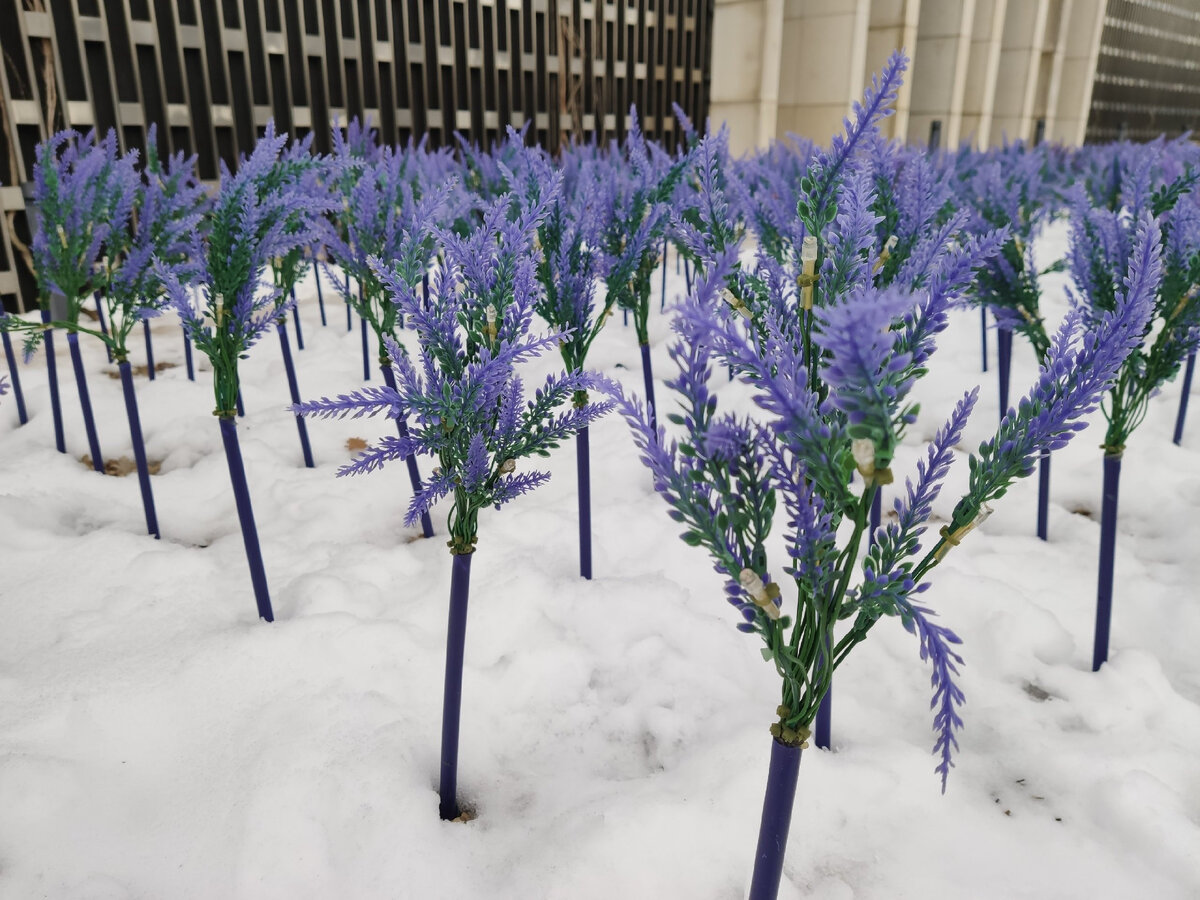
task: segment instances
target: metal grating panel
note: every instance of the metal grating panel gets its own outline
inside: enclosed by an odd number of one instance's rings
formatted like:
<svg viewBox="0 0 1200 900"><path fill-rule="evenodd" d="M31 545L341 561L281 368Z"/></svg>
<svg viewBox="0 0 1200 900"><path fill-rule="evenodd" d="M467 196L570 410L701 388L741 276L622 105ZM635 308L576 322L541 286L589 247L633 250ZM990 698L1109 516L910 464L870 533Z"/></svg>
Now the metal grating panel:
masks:
<svg viewBox="0 0 1200 900"><path fill-rule="evenodd" d="M115 129L122 149L142 147L150 124L157 122L159 151L198 153L201 177L215 180L221 159L230 165L249 150L271 115L282 129L301 135L316 126L315 149L329 150L326 122L368 116L386 140L402 143L427 133L432 146L453 143L455 131L484 146L502 137L506 126L532 122L530 136L554 152L569 137L623 138L630 104L637 104L645 133L671 146L680 139L670 105L677 102L697 124L707 117L712 0L201 0L0 0L0 35L4 36L0 81L0 184L15 185L30 178L35 144L62 127ZM25 249L28 232L19 191L0 189L0 297L8 309L34 306L35 288Z"/></svg>
<svg viewBox="0 0 1200 900"><path fill-rule="evenodd" d="M1091 144L1125 138L1138 141L1150 140L1162 134L1174 138L1184 132L1200 130L1200 0L1108 0L1085 140Z"/></svg>

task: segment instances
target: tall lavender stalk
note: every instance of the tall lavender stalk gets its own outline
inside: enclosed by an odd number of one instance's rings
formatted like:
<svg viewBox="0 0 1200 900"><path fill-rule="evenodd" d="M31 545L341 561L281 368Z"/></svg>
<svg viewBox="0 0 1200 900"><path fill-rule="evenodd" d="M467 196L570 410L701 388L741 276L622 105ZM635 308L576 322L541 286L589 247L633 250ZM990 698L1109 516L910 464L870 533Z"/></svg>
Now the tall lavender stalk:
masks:
<svg viewBox="0 0 1200 900"><path fill-rule="evenodd" d="M667 419L681 435L674 441L652 424L642 404L618 393L619 407L686 543L705 548L725 583L725 596L740 614L739 630L762 639L762 655L781 676L781 699L771 731L774 742L751 893L752 900L771 900L777 895L800 756L834 673L882 616L894 616L919 639L921 656L933 665L935 752L945 788L964 696L954 680L963 661L954 647L961 641L916 599L936 565L976 527L1015 480L1029 474L1041 451L1061 446L1079 429L1144 328L1149 310L1137 296L1104 317L1101 329L1080 337L1077 316L1056 335L1035 386L971 458L968 490L929 550L920 544L977 392L966 393L893 504L896 515L861 555L871 505L879 487L891 482L895 447L916 413L906 396L927 367L937 333L946 327L949 303L963 289L985 246L995 253L996 238L939 247L938 260L926 266L925 289L914 292L902 279L885 288L872 283L869 268L876 260L869 192L851 153L895 91L904 60L896 56L856 112L859 124L818 160L800 207L810 233L824 236L818 285L800 285L764 252L751 272L742 269L736 240L717 255L700 253L694 294L680 309L671 355L680 373L670 384L683 410ZM718 413L718 400L708 389L714 362L732 366L753 389L759 412L752 419ZM773 578L766 548L778 501L785 506L787 558L781 570L796 586L794 614L785 608L782 585ZM809 331L802 296L807 286L819 287ZM836 200L838 229L826 233L823 217ZM851 486L856 470L863 487Z"/></svg>
<svg viewBox="0 0 1200 900"><path fill-rule="evenodd" d="M567 372L581 372L586 368L588 352L612 312L616 297L610 293L598 304L594 290L604 262L597 248L601 245L605 222L602 183L605 173L592 158L578 155L564 159L560 174L555 173L545 153L527 150L523 156L523 190L534 204L547 194L555 198L538 228L538 240L542 253L537 270L541 288L536 305L537 313L552 327L564 332L559 348ZM593 577L590 442L586 426L576 433L576 456L579 563L581 577L589 580ZM576 409L585 409L591 401L586 390L578 392L572 400ZM564 182L561 190L554 189L559 178ZM649 347L643 347L644 358Z"/></svg>
<svg viewBox="0 0 1200 900"><path fill-rule="evenodd" d="M325 223L324 243L330 258L346 271L347 301L360 317L364 381L369 381L373 362L384 369L385 384L391 373L386 341L398 340L404 323L402 315L370 262L374 257L390 262L392 278L401 278L413 289L420 285L435 248L431 227L441 215L450 185L435 179L423 168L427 160L415 151L386 149L364 154L355 151L355 143L336 130L330 183L341 199L341 212L334 223ZM424 490L416 458L411 456L405 461L414 496ZM421 516L422 534L430 538L435 531L428 513ZM349 294L349 279L352 274L357 282L357 294ZM406 427L403 421L397 423L403 439Z"/></svg>
<svg viewBox="0 0 1200 900"><path fill-rule="evenodd" d="M605 258L605 279L607 291L617 306L632 317L640 354L646 395L651 417L656 415L648 328L652 275L658 263L658 248L669 222L670 209L668 202L683 173L685 161L671 161L657 146L647 142L639 128L635 110L631 110L631 126L627 133L624 154L609 161L609 170L600 175L601 205L607 220L603 226L600 246Z"/></svg>
<svg viewBox="0 0 1200 900"><path fill-rule="evenodd" d="M34 170L32 218L34 264L41 297L50 301L49 309L43 301L43 322L66 331L93 466L103 474L104 466L78 341L78 333L92 334L109 344L108 334L84 327L80 321L85 299L93 295L111 264L115 238L121 234L133 210L135 199L134 155L119 155L114 131L101 140L65 130L38 145ZM0 327L27 331L26 351L31 353L44 331L35 324L7 316ZM57 393L56 377L51 396Z"/></svg>
<svg viewBox="0 0 1200 900"><path fill-rule="evenodd" d="M972 211L971 228L978 234L988 229L1007 228L1008 239L982 269L972 297L981 307L986 329L987 312L992 311L996 321L996 363L1000 419L1010 411L1011 366L1014 332L1027 338L1040 364L1049 348L1049 338L1040 307L1039 275L1061 268L1060 262L1039 273L1034 261L1033 244L1049 215L1059 203L1054 188L1047 176L1049 148L1041 145L1030 148L1019 142L986 152L976 167L964 176L960 185L961 201ZM1050 453L1041 457L1038 483L1037 534L1043 540L1047 540L1050 478ZM984 367L986 372L986 332L984 338Z"/></svg>
<svg viewBox="0 0 1200 900"><path fill-rule="evenodd" d="M485 507L498 507L546 482L546 472L517 470L522 459L545 454L607 411L611 404L593 402L580 409L569 405L576 392L598 387L597 377L576 371L551 375L528 402L518 370L526 361L552 350L563 336L559 331L535 337L529 333L538 293L533 237L553 198L552 194L514 214L511 198L504 196L488 206L477 229L464 236L438 229L444 259L434 272L428 303L421 298L420 277L375 259L373 269L417 337L419 351L411 355L389 337L386 341L396 386L367 387L355 393L301 404L297 409L307 415L334 417L386 414L397 419L413 419L407 436L385 438L339 471L344 475L365 473L415 453L437 457L439 466L409 506L405 524L411 525L443 498L454 497L448 520L452 571L443 713L439 812L443 819L458 819L462 810L457 791L457 764L461 717L463 653L471 562L478 542L479 514Z"/></svg>
<svg viewBox="0 0 1200 900"><path fill-rule="evenodd" d="M287 294L265 278L270 263L316 240L315 220L331 207L308 183L319 162L301 151L282 154L287 137L276 135L272 121L251 155L243 159L235 175L222 165L220 191L210 214L207 243L195 256L200 272L181 277L178 268L165 263L158 268L167 293L196 346L213 364L216 409L253 585L259 617L272 622L273 612L236 427L236 409L239 397L239 361L277 319ZM192 280L199 289L197 298L187 283Z"/></svg>
<svg viewBox="0 0 1200 900"><path fill-rule="evenodd" d="M1140 297L1151 313L1102 404L1107 426L1104 442L1104 473L1093 670L1098 670L1108 657L1114 590L1115 552L1120 465L1127 442L1145 416L1150 401L1165 382L1176 375L1200 342L1200 298L1191 288L1200 272L1200 211L1192 192L1200 174L1192 169L1175 179L1163 179L1158 170L1161 147L1149 146L1126 169L1120 184L1120 202L1107 209L1078 202L1073 209L1070 266L1079 314L1093 327L1118 306Z"/></svg>
<svg viewBox="0 0 1200 900"><path fill-rule="evenodd" d="M287 330L289 306L293 315L298 347L303 348L297 306L296 286L308 269L308 245L297 244L271 260L270 265L276 293L276 313L275 326L280 345L292 405L300 402L297 373ZM287 228L294 233L312 233L321 227L324 220L319 213L333 204L325 177L327 173L324 162L314 161L310 155L311 136L304 141L294 144L286 150L278 165L282 172L294 168L297 173L297 190L307 194L307 203L293 214ZM295 416L303 461L306 467L314 468L314 460L306 424L302 417Z"/></svg>
<svg viewBox="0 0 1200 900"><path fill-rule="evenodd" d="M146 161L135 183L135 214L114 237L103 273L102 294L111 325L108 342L120 374L147 532L158 539L161 535L153 494L148 460L129 357L129 337L139 321L148 329L150 319L159 315L168 301L157 267L161 264L174 265L177 275L189 279L196 270L203 215L208 199L195 171L195 156L187 160L180 152L163 163L157 153L154 129L150 131ZM184 340L191 378L190 344L185 331Z"/></svg>

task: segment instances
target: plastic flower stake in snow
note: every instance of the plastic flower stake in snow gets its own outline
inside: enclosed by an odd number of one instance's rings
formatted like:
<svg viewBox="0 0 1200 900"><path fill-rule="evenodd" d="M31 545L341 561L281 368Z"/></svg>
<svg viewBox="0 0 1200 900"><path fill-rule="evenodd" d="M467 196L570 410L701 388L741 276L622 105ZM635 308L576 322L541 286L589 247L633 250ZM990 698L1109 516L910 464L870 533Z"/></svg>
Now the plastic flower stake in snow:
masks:
<svg viewBox="0 0 1200 900"><path fill-rule="evenodd" d="M279 340L292 405L301 402L296 371L287 330L287 314L289 305L294 313L298 348L303 349L295 287L306 272L308 245L297 244L285 253L270 260L275 291L276 314L275 327ZM310 233L325 221L318 211L331 204L328 191L321 179L323 165L311 166L310 149L312 138L311 132L306 139L289 147L278 165L287 169L298 161L308 166L301 178L301 188L311 195L313 202L306 210L307 216L293 217L288 226L292 230ZM302 416L296 415L296 423L305 467L314 468L314 462L306 424Z"/></svg>
<svg viewBox="0 0 1200 900"><path fill-rule="evenodd" d="M27 331L26 354L53 328L65 328L76 381L93 468L103 475L104 467L78 340L80 331L107 341L106 336L79 324L83 302L92 295L104 273L114 236L126 227L134 206L136 193L135 155L119 156L115 134L112 130L102 141L70 131L61 132L38 146L34 174L34 204L37 210L33 239L34 262L42 309L42 325L7 316L0 319L0 328ZM66 451L61 438L61 410L55 424L60 451ZM52 373L52 402L57 398L57 372ZM48 362L54 349L47 343Z"/></svg>
<svg viewBox="0 0 1200 900"><path fill-rule="evenodd" d="M1027 148L1021 141L987 152L978 168L967 174L961 185L961 203L972 212L969 228L979 234L991 229L1005 228L1009 237L980 271L972 297L985 311L990 310L997 322L997 367L1001 418L1008 414L1013 333L1025 335L1040 363L1049 349L1049 337L1040 309L1039 272L1034 262L1033 247L1049 210L1053 210L1051 187L1047 181L1049 145ZM1048 539L1050 457L1048 453L1040 462L1036 534L1043 540ZM1045 271L1059 270L1062 263L1056 263Z"/></svg>
<svg viewBox="0 0 1200 900"><path fill-rule="evenodd" d="M616 296L609 294L597 305L595 288L602 264L600 249L603 227L599 167L597 163L578 154L563 159L564 189L551 193L555 198L537 231L542 254L536 271L542 288L536 304L537 313L550 325L564 332L559 347L567 371L583 372L589 350L612 312ZM592 551L589 430L585 426L575 435L579 513L580 575L587 580L593 578ZM545 153L528 150L527 189L533 203L552 190L557 177ZM581 409L591 401L586 390L578 392L572 402Z"/></svg>
<svg viewBox="0 0 1200 900"><path fill-rule="evenodd" d="M618 394L619 404L672 518L684 525L683 541L707 549L742 620L737 628L762 639L762 654L782 678L770 770L750 898L768 900L777 896L800 756L834 672L883 616L894 616L919 639L921 656L933 664L935 745L944 787L951 765L963 694L956 684L959 639L915 598L928 587L927 575L1016 479L1029 474L1042 451L1062 446L1083 424L1144 327L1149 312L1144 299L1132 293L1081 339L1076 316L1056 335L1034 387L971 458L969 489L956 506L945 532L928 550L920 544L977 392L966 393L893 504L896 515L860 557L872 496L891 469L894 449L917 411L906 398L916 378L923 374L953 297L964 289L981 248L976 242L946 248L920 288L871 284L870 189L851 162L839 186L824 185L829 172L848 167L835 153L820 159L800 211L816 226L825 197L837 203L836 229L810 228L827 248L809 328L795 283L771 259L760 257L758 273L733 277L739 247L705 261L694 295L681 307L676 327L682 338L670 349L680 373L669 385L679 394L682 413L669 418L684 434L677 442L650 424L641 404ZM720 413L708 386L713 360L732 367L753 388L760 413L753 420ZM787 560L781 570L793 583L794 607L767 587L774 582L766 549L777 500L787 509ZM731 283L757 292L745 300L755 314L751 323L718 299L719 289ZM860 118L894 88L902 61L896 58L870 93ZM854 487L855 471L872 475Z"/></svg>
<svg viewBox="0 0 1200 900"><path fill-rule="evenodd" d="M410 286L420 284L435 250L430 229L444 202L447 188L433 181L422 169L424 155L421 151L387 148L364 157L354 152L355 143L344 141L336 129L332 179L340 195L342 211L334 225L327 223L324 241L331 257L358 281L357 296L347 293L347 299L361 317L364 345L364 376L369 375L369 359L380 367L385 384L391 385L392 371L385 340L398 340L402 323L399 311L370 263L372 259L382 260ZM414 496L423 489L417 459L410 455L405 461ZM420 518L423 536L430 537L435 533L427 511ZM376 354L372 357L367 336L368 325L375 338ZM400 418L396 424L402 439L407 432L407 422Z"/></svg>
<svg viewBox="0 0 1200 900"><path fill-rule="evenodd" d="M513 216L511 199L503 197L485 209L482 225L464 237L439 231L445 258L433 275L427 303L416 286L375 262L375 272L418 337L419 351L413 358L388 338L395 386L368 387L356 393L301 404L297 410L307 415L335 417L387 414L395 419L411 416L410 431L402 436L385 438L341 470L342 475L367 473L388 462L417 453L436 457L439 466L409 506L405 524L412 525L442 497L451 497L448 545L453 556L442 733L440 812L443 819L458 818L457 769L463 657L470 571L478 537L478 513L487 506L498 507L546 482L548 473L522 468L521 461L548 452L606 412L612 404L592 402L580 408L569 404L578 392L600 387L599 377L577 371L554 374L527 400L518 368L526 361L555 348L565 335L557 331L536 337L528 333L538 295L533 237L553 198L551 191L537 204ZM495 336L489 334L487 308L496 308Z"/></svg>
<svg viewBox="0 0 1200 900"><path fill-rule="evenodd" d="M626 154L613 156L610 172L597 173L603 193L603 210L607 217L602 238L607 292L618 307L632 314L641 355L646 396L652 418L656 415L648 330L652 274L658 262L658 247L667 227L669 214L668 201L681 177L685 163L684 159L671 162L657 146L646 142L637 122L636 110L631 108L631 125L626 137Z"/></svg>
<svg viewBox="0 0 1200 900"><path fill-rule="evenodd" d="M328 208L305 187L304 178L318 162L300 154L280 160L287 136L276 134L272 121L251 155L243 159L235 176L222 166L219 195L211 212L208 242L197 281L198 298L175 268L165 264L159 267L167 292L196 347L210 359L213 368L216 410L228 463L260 618L274 620L236 427L239 384L238 362L277 319L279 290L263 282L270 260L312 242L316 235L308 223Z"/></svg>
<svg viewBox="0 0 1200 900"><path fill-rule="evenodd" d="M137 197L134 215L123 230L115 231L111 249L100 274L101 294L111 326L105 339L120 374L148 531L158 538L159 532L127 343L136 325L160 314L169 301L160 277L161 266L171 266L179 278L190 280L198 270L202 247L203 212L209 201L195 173L195 157L185 160L182 153L170 158L164 168L157 153L155 128L150 129L146 164L137 183ZM191 347L185 335L185 346Z"/></svg>
<svg viewBox="0 0 1200 900"><path fill-rule="evenodd" d="M1104 441L1103 495L1093 671L1107 661L1113 592L1118 494L1121 461L1126 442L1145 416L1149 401L1165 382L1174 377L1200 342L1200 301L1192 287L1200 277L1200 212L1191 196L1180 196L1197 181L1192 171L1150 193L1151 147L1147 149L1124 193L1124 212L1078 206L1072 220L1071 270L1084 320L1093 328L1113 307L1136 297L1153 310L1102 406L1108 425ZM1125 292L1121 293L1118 280L1124 277Z"/></svg>

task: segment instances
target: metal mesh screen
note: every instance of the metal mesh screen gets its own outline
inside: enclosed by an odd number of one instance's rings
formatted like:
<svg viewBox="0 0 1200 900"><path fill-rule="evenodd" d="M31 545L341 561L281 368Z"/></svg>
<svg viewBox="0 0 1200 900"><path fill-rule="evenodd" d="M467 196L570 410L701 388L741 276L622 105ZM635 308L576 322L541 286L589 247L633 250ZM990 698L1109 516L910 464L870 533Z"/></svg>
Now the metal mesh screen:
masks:
<svg viewBox="0 0 1200 900"><path fill-rule="evenodd" d="M1102 142L1125 138L1139 141L1152 139L1164 133L1171 138L1200 126L1200 0L1108 0L1086 135L1087 142Z"/></svg>
<svg viewBox="0 0 1200 900"><path fill-rule="evenodd" d="M484 146L503 135L506 126L530 123L530 137L553 151L568 137L624 137L630 104L636 104L647 134L670 145L679 139L671 105L677 102L696 123L707 115L712 0L0 0L0 267L0 297L9 309L31 306L35 293L24 242L28 239L19 184L31 177L34 146L62 127L116 129L122 148L143 147L149 125L157 121L159 151L198 153L201 177L215 180L220 159L230 163L249 150L271 116L281 130L301 135L314 128L316 149L329 150L328 121L369 117L387 141L403 142L427 134L434 146L452 141L455 131Z"/></svg>

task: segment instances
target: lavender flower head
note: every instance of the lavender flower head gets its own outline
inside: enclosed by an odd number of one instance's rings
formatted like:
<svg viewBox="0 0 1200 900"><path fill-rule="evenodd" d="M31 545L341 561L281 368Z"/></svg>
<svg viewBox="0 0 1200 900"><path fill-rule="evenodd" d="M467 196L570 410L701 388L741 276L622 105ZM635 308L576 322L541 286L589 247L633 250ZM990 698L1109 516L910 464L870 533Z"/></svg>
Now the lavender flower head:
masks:
<svg viewBox="0 0 1200 900"><path fill-rule="evenodd" d="M115 234L110 254L106 257L100 274L102 295L112 324L108 341L118 362L128 359L127 339L135 325L144 319L159 315L169 301L161 279L164 266L172 269L180 280L186 282L195 278L200 269L203 244L204 214L210 200L195 173L196 156L185 159L181 152L169 158L164 166L156 151L155 127L151 127L147 143L147 159L137 186L136 215L123 233Z"/></svg>
<svg viewBox="0 0 1200 900"><path fill-rule="evenodd" d="M556 347L563 335L555 330L539 336L529 333L539 293L533 237L557 189L556 183L539 204L516 212L512 198L504 196L489 206L479 227L464 237L440 232L445 256L433 273L428 305L410 283L376 261L374 269L416 335L418 348L411 354L388 338L396 388L373 387L351 394L299 404L297 413L326 417L385 414L410 419L408 436L384 438L340 471L342 475L365 473L415 452L437 458L432 478L412 500L405 522L412 524L442 498L453 495L449 524L451 553L473 553L478 537L478 512L488 506L498 507L547 481L547 472L517 468L521 460L548 452L605 413L612 404L596 403L564 409L576 392L601 386L600 377L584 372L563 372L549 377L528 400L519 370L524 363Z"/></svg>
<svg viewBox="0 0 1200 900"><path fill-rule="evenodd" d="M103 140L96 140L93 132L83 136L69 129L40 144L34 169L35 199L40 208L39 226L33 238L33 253L40 290L45 295L55 291L67 297L70 325L77 323L81 298L89 295L103 256L109 255L110 244L128 224L137 199L136 153L119 155L115 132L110 130Z"/></svg>
<svg viewBox="0 0 1200 900"><path fill-rule="evenodd" d="M894 448L919 411L907 398L916 379L924 374L950 305L971 283L974 271L1009 239L1008 229L983 228L969 237L964 217L946 214L930 168L916 162L909 182L917 200L878 207L879 172L898 185L896 154L880 149L874 125L881 113L875 95L894 94L894 79L885 75L836 149L821 155L817 172L803 188L800 213L811 218L824 256L817 279L796 281L779 259L761 253L753 270L742 272L737 241L718 252L696 240L696 252L707 252L695 291L677 310L679 341L671 350L680 373L672 382L683 412L667 419L684 433L674 441L652 426L637 400L616 396L672 518L685 525L684 542L707 549L741 618L739 630L761 636L764 655L782 678L782 701L772 733L785 744L802 746L833 673L883 616L894 616L918 638L921 657L931 663L937 770L946 782L961 726L958 639L916 595L927 589L929 572L985 516L988 502L1001 496L1016 478L1027 475L1042 452L1062 445L1079 429L1144 329L1157 265L1153 240L1143 235L1125 297L1094 332L1080 333L1078 313L1068 318L1032 391L971 460L970 490L930 548L921 542L978 391L965 393L895 502L897 521L877 531L865 557L859 556L871 505L881 486L891 483ZM709 381L714 362L726 365L753 389L758 412L748 421L721 414ZM796 585L794 618L774 580L765 549L777 502L786 509L786 573ZM880 280L880 230L890 215L889 229L915 237L894 269ZM853 154L855 146L874 147L874 160ZM812 303L814 281L821 285L820 302Z"/></svg>
<svg viewBox="0 0 1200 900"><path fill-rule="evenodd" d="M272 259L312 243L317 233L315 219L330 209L331 204L313 195L304 181L317 162L303 154L280 158L288 138L276 134L272 121L251 155L243 159L235 175L222 165L219 195L210 213L208 241L192 290L188 272L160 261L159 274L191 340L213 363L218 416L230 417L234 414L238 385L237 362L275 320L283 289L265 282L264 275Z"/></svg>

